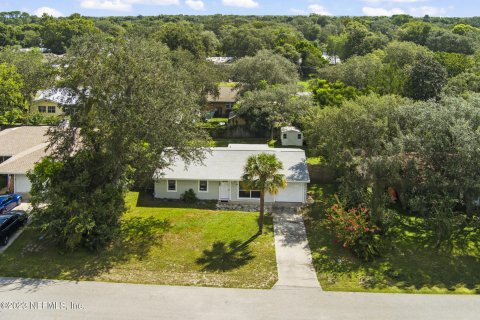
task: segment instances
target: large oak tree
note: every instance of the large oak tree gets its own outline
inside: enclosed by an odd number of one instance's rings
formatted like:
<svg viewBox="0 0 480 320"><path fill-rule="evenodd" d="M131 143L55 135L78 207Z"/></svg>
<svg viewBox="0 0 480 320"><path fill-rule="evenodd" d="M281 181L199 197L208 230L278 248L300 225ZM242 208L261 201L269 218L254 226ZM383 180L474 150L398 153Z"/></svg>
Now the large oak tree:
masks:
<svg viewBox="0 0 480 320"><path fill-rule="evenodd" d="M133 179L152 179L155 169L166 167L176 154L188 161L200 159L206 135L196 124L199 117L199 102L210 85L198 82L200 78L190 75L208 71L202 65L205 60L199 60L194 64L180 60L195 58L171 52L163 43L151 40L128 38L112 41L95 36L77 39L68 53L68 67L65 73L63 86L68 87L78 100L74 106L64 110L70 120L69 124L54 128L50 133L50 147L52 155L36 167L30 177L33 182L32 191L34 209L41 228L64 248L71 249L82 246L94 249L106 244L113 237L120 218L125 209L123 196Z"/></svg>

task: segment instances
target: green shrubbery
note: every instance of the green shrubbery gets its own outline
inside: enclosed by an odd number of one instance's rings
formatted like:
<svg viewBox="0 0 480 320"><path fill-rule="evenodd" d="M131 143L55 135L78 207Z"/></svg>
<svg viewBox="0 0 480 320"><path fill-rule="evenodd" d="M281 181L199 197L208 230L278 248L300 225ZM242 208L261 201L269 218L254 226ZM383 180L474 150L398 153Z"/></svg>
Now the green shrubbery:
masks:
<svg viewBox="0 0 480 320"><path fill-rule="evenodd" d="M194 203L198 201L198 199L193 189L190 189L186 191L181 195L181 200L187 203Z"/></svg>
<svg viewBox="0 0 480 320"><path fill-rule="evenodd" d="M368 209L364 207L353 208L346 210L339 202L326 210L329 229L335 234L336 242L340 243L343 247L349 249L358 257L364 260L369 261L375 257L380 255L381 238L379 234L380 229L371 222Z"/></svg>

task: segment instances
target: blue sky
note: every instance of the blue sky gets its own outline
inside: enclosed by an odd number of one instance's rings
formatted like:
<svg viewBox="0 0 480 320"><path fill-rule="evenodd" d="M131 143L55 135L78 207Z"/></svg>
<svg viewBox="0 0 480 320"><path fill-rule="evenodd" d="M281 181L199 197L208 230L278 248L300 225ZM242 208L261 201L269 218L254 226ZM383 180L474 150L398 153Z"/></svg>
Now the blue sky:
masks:
<svg viewBox="0 0 480 320"><path fill-rule="evenodd" d="M0 11L20 10L39 15L45 12L55 16L63 16L75 13L92 16L129 15L189 14L215 14L268 15L293 15L315 13L330 15L388 15L405 13L415 16L423 16L427 13L431 16L458 16L462 17L480 15L480 7L476 0L459 0L455 1L447 0L337 0L333 1L317 0L295 0L291 1L283 0L62 0L0 0Z"/></svg>

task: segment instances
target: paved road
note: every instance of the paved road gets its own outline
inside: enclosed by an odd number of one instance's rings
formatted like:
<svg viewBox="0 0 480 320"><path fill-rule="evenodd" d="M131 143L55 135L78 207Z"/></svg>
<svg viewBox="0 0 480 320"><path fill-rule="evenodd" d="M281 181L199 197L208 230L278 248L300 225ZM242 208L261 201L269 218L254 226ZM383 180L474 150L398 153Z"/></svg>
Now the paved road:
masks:
<svg viewBox="0 0 480 320"><path fill-rule="evenodd" d="M166 319L171 320L200 319L217 320L244 319L255 320L283 319L296 320L302 319L363 320L411 320L415 319L428 320L478 320L480 313L480 296L374 294L352 293L329 293L313 289L258 290L160 286L86 282L9 279L0 279L0 319ZM9 308L25 308L25 310L7 310L6 302L21 303ZM53 302L57 302L57 307L62 308L62 302L67 310L52 310Z"/></svg>
<svg viewBox="0 0 480 320"><path fill-rule="evenodd" d="M274 289L279 289L283 287L299 287L320 288L316 273L312 263L311 252L308 243L306 231L302 215L295 212L280 210L273 213L276 256L278 275L278 282L275 284Z"/></svg>

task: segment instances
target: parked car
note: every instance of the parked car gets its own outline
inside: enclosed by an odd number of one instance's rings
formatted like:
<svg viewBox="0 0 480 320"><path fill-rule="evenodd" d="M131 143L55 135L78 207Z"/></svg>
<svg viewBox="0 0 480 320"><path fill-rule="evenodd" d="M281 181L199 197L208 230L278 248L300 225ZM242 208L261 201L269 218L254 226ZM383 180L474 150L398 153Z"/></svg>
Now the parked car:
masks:
<svg viewBox="0 0 480 320"><path fill-rule="evenodd" d="M0 214L3 213L7 212L11 210L20 204L22 200L22 196L18 194L9 194L7 195L1 195L0 198Z"/></svg>
<svg viewBox="0 0 480 320"><path fill-rule="evenodd" d="M28 216L26 212L22 210L13 210L4 214L0 214L0 245L4 246L8 244L10 238L18 229L26 224L28 220Z"/></svg>

